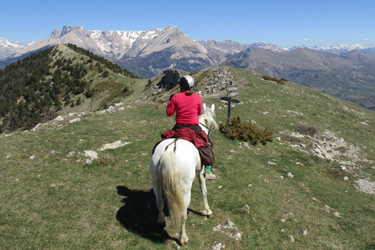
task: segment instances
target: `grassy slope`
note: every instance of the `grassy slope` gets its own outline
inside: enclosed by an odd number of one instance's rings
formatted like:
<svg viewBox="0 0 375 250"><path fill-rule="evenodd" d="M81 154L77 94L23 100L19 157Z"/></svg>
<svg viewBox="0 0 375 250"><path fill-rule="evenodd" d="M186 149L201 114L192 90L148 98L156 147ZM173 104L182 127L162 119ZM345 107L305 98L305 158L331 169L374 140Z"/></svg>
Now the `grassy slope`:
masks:
<svg viewBox="0 0 375 250"><path fill-rule="evenodd" d="M194 212L200 210L201 199L197 181L193 186L191 212L188 216L187 229L190 241L186 249L212 249L212 245L221 242L228 249L372 249L375 245L375 200L373 196L355 190L353 179L360 175L367 175L374 179L375 174L371 164L367 162L356 163L362 168L355 173L340 172L338 163L321 160L292 148L283 136L283 131L296 131L298 124L309 124L322 133L326 130L332 131L347 142L360 147L361 155L374 162L375 113L371 111L291 83L284 86L262 80L253 72L234 69L236 75L242 80L238 98L243 104L234 106L232 113L242 118L256 120L258 127L269 127L282 141L248 147L238 141L231 141L218 133L212 133L216 155L214 170L219 179L208 182L209 202L214 214L212 218L207 219ZM155 225L157 216L148 168L152 148L162 131L173 127L173 118L165 118L165 108L163 104L143 102L132 102L124 105L125 110L107 114L90 113L81 117L81 122L69 123L75 116L68 118L61 122L51 122L33 132L17 132L8 137L0 136L0 200L2 205L0 211L0 244L7 249L177 249L174 241L164 232L161 236ZM217 121L225 121L227 109L217 96L204 97L204 102L217 104ZM128 145L112 150L97 151L103 145L117 140L132 142ZM99 154L99 159L92 164L85 164L84 150L96 150ZM228 219L239 228L215 233L212 229L219 225L226 225ZM226 233L242 232L241 241L236 241ZM167 227L169 235L174 236L173 230ZM344 181L343 176L348 176L350 181ZM76 153L71 157L67 156L72 151ZM290 171L294 178L286 176Z"/></svg>

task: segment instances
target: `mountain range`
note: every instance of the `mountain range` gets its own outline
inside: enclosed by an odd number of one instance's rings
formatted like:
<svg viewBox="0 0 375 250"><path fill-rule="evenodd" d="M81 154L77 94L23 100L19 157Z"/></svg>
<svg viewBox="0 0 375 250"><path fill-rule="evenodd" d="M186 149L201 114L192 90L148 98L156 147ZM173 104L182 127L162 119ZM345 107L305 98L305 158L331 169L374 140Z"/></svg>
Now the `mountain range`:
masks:
<svg viewBox="0 0 375 250"><path fill-rule="evenodd" d="M162 73L164 69L169 67L192 72L219 65L229 65L252 70L275 77L282 78L313 88L350 101L371 109L375 107L374 83L375 75L375 45L350 45L338 44L330 46L321 46L309 47L305 46L285 47L263 43L243 44L229 40L218 42L213 40L205 41L196 41L184 33L176 26L169 26L164 28L141 31L128 31L88 30L80 26L64 26L62 30L56 29L46 38L27 45L19 43L13 43L5 39L0 39L0 59L3 66L36 51L62 43L71 43L104 57L143 78L149 78Z"/></svg>

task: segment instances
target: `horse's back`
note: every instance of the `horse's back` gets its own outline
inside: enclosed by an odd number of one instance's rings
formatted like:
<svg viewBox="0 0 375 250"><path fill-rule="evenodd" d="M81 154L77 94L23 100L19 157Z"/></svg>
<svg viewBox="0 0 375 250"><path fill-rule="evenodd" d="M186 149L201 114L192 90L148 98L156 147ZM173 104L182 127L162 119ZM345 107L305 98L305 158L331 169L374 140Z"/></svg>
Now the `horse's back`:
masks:
<svg viewBox="0 0 375 250"><path fill-rule="evenodd" d="M176 165L178 166L178 171L183 174L187 174L187 172L192 173L195 177L195 173L200 167L200 157L197 149L194 144L190 142L183 139L176 139L173 138L164 140L157 145L154 151L154 153L151 159L150 168L150 172L159 170L158 169L161 158L167 154L173 153L175 157L176 161Z"/></svg>

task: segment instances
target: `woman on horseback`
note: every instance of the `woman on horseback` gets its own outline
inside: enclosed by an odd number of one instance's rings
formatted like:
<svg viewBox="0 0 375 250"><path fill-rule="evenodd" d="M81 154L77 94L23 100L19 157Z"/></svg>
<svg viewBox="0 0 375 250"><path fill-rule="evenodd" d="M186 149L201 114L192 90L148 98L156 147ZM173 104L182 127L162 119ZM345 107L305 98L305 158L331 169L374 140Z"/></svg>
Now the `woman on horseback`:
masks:
<svg viewBox="0 0 375 250"><path fill-rule="evenodd" d="M176 123L173 130L184 128L189 128L195 131L195 133L199 133L202 129L199 125L199 116L202 112L202 101L200 95L193 92L192 89L194 86L194 79L190 75L186 75L181 78L179 82L180 88L181 93L175 94L171 96L167 104L166 112L169 117L176 113L175 119ZM211 166L205 166L205 170L206 172L205 177L208 179L216 179L216 175L211 172Z"/></svg>

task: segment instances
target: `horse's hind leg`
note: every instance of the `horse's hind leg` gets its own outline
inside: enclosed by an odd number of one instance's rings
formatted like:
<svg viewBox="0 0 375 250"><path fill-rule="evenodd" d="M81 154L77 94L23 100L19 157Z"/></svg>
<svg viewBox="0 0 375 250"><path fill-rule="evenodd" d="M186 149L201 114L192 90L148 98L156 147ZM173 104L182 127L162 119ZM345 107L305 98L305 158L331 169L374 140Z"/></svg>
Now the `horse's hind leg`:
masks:
<svg viewBox="0 0 375 250"><path fill-rule="evenodd" d="M180 243L182 246L188 243L188 237L186 231L185 225L186 223L187 215L185 212L184 218L183 216L181 226L180 239Z"/></svg>
<svg viewBox="0 0 375 250"><path fill-rule="evenodd" d="M202 195L203 201L203 209L202 214L206 216L208 216L212 215L212 212L209 207L207 197L206 179L204 177L204 167L202 167L202 169L199 174L199 181Z"/></svg>
<svg viewBox="0 0 375 250"><path fill-rule="evenodd" d="M156 203L159 213L157 222L160 226L164 227L166 226L165 215L163 211L164 207L164 201L163 201L161 185L159 185L155 183L153 183L153 188L156 199Z"/></svg>
<svg viewBox="0 0 375 250"><path fill-rule="evenodd" d="M187 217L187 210L190 203L191 197L191 185L186 189L184 195L184 211L182 219L181 217L181 221L180 240L180 244L183 245L187 244L188 242L188 237L187 235L185 226Z"/></svg>

